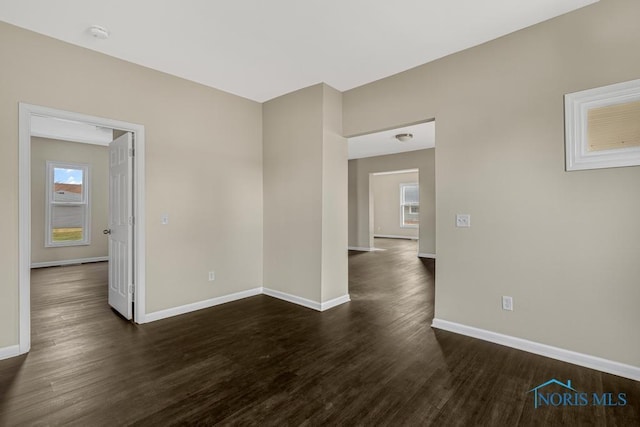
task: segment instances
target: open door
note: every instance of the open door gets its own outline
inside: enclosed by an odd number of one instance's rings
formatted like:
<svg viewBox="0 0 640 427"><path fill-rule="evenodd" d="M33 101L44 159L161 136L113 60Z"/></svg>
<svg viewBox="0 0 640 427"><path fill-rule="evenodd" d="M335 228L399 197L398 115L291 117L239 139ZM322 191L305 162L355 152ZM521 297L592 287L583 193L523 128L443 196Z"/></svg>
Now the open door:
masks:
<svg viewBox="0 0 640 427"><path fill-rule="evenodd" d="M104 232L109 235L109 286L108 299L109 305L127 319L132 319L133 286L133 232L132 193L132 166L133 144L132 133L128 132L112 141L109 146L109 229Z"/></svg>

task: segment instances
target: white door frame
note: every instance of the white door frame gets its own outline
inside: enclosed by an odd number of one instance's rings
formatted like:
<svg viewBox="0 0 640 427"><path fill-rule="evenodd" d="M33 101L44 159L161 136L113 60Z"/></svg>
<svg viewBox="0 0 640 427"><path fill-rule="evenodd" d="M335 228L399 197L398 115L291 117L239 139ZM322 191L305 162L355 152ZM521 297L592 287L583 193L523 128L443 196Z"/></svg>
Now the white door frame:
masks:
<svg viewBox="0 0 640 427"><path fill-rule="evenodd" d="M135 319L136 323L145 323L145 273L146 269L145 250L145 170L144 166L145 140L145 130L143 125L136 124L34 105L23 103L19 103L19 325L19 354L27 353L31 346L30 297L31 241L31 116L40 116L87 123L98 126L131 132L134 134L135 155L133 159L133 178L134 186L133 190L134 232L134 269Z"/></svg>

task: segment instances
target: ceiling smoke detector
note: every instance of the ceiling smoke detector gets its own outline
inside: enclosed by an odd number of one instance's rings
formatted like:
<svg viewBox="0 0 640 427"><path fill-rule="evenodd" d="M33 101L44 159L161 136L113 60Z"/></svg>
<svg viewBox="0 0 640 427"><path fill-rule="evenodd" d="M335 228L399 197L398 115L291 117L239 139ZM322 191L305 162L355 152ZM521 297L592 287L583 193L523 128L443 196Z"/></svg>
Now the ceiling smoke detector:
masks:
<svg viewBox="0 0 640 427"><path fill-rule="evenodd" d="M108 39L110 35L109 31L105 28L101 26L97 25L94 25L89 28L89 33L95 38L105 40L103 39Z"/></svg>
<svg viewBox="0 0 640 427"><path fill-rule="evenodd" d="M398 141L403 142L405 142L410 140L413 138L413 134L409 133L402 133L395 135L395 137Z"/></svg>

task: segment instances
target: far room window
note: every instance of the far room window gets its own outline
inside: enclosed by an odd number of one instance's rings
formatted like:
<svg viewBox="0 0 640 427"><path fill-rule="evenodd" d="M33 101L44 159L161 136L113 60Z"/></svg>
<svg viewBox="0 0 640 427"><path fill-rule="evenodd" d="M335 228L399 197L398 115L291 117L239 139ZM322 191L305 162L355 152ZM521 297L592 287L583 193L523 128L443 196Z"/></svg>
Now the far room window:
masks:
<svg viewBox="0 0 640 427"><path fill-rule="evenodd" d="M404 228L414 228L418 227L419 221L419 187L417 183L404 183L400 185L401 222L400 226Z"/></svg>
<svg viewBox="0 0 640 427"><path fill-rule="evenodd" d="M46 222L45 227L46 233L45 246L50 247L82 245L88 245L90 241L89 220L89 166L84 164L66 163L47 161L47 187Z"/></svg>

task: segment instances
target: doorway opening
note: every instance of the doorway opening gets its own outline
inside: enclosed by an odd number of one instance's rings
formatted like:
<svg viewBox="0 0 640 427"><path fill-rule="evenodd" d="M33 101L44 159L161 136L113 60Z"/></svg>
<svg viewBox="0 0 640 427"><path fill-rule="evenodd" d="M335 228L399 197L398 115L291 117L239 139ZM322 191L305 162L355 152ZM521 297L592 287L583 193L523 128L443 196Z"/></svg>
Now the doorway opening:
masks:
<svg viewBox="0 0 640 427"><path fill-rule="evenodd" d="M34 124L43 120L52 120L57 123L76 123L99 129L107 129L121 135L117 140L126 140L125 144L135 143L135 152L132 145L125 148L129 169L123 172L131 185L124 185L125 193L120 199L126 201L122 207L125 220L129 224L131 246L129 263L118 261L118 266L126 265L125 271L118 271L127 282L130 295L135 295L135 304L133 308L129 305L129 316L137 323L145 323L145 262L144 155L145 133L142 125L29 104L20 103L19 108L19 305L19 354L27 353L31 346L31 268L32 264L31 219L32 215L31 204L31 142ZM87 226L79 226L75 224L49 239L53 245L65 245L63 239L82 239L88 236L89 230ZM75 199L82 200L82 196L74 194L75 189L60 187L60 200L52 202L53 207L68 207L79 205ZM109 157L110 177L109 187L114 187L111 179L114 174L114 150L110 149ZM79 216L77 212L64 219L78 222ZM110 257L123 256L114 254L110 248ZM67 168L72 174L75 166ZM86 171L79 166L77 171ZM50 173L55 173L55 165Z"/></svg>
<svg viewBox="0 0 640 427"><path fill-rule="evenodd" d="M356 299L360 289L364 293L362 280L371 270L382 276L392 289L403 289L408 283L414 283L416 287L406 289L407 293L427 291L424 287L435 280L435 120L428 120L423 122L393 128L347 138L349 147L348 186L349 291ZM382 290L375 291L372 287L371 292L381 292L378 296L386 293Z"/></svg>
<svg viewBox="0 0 640 427"><path fill-rule="evenodd" d="M372 215L370 221L373 227L372 238L399 239L419 241L419 214L420 208L419 185L419 168L394 171L371 173L369 178L370 190L370 211ZM375 243L371 248L376 249ZM416 254L418 252L416 244Z"/></svg>
<svg viewBox="0 0 640 427"><path fill-rule="evenodd" d="M418 256L425 258L435 258L435 119L422 122L347 138L349 146L349 177L348 184L349 226L348 245L350 250L361 251L375 251L374 237L413 238L418 240ZM376 181L394 181L387 189L387 196L378 195L378 199L386 198L388 201L374 204L375 196L374 186ZM378 208L378 216L383 215L383 220L376 224L376 206L382 206L381 203L386 203L386 215ZM396 182L390 176L402 176L406 173L403 182Z"/></svg>

